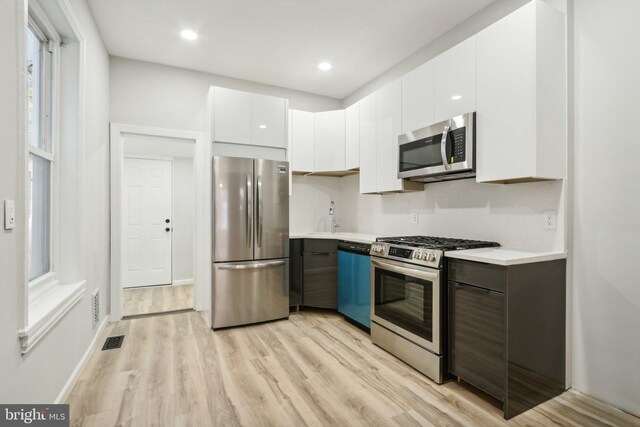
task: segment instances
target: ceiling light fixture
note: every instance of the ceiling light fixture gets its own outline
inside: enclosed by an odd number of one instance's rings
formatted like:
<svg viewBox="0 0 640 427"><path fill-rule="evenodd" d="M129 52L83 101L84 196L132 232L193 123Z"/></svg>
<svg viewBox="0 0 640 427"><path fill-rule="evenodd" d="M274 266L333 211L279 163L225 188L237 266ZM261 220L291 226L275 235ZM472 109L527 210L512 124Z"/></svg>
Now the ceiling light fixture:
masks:
<svg viewBox="0 0 640 427"><path fill-rule="evenodd" d="M460 95L454 95L450 98L455 101L462 99L461 98L463 97Z"/></svg>
<svg viewBox="0 0 640 427"><path fill-rule="evenodd" d="M267 127L268 126L264 124L260 124L259 127L261 129L266 129Z"/></svg>
<svg viewBox="0 0 640 427"><path fill-rule="evenodd" d="M183 38L190 41L196 40L198 37L197 33L191 30L185 29L180 33Z"/></svg>
<svg viewBox="0 0 640 427"><path fill-rule="evenodd" d="M329 63L327 62L323 62L318 65L318 68L323 71L327 71L331 69L332 67L333 66Z"/></svg>

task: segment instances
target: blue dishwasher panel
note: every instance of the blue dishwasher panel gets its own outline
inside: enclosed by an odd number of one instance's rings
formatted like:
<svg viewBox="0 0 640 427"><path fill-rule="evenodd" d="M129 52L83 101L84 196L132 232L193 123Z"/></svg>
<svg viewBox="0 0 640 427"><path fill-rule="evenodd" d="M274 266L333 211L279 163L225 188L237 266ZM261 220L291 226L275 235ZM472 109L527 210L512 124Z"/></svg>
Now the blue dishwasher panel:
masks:
<svg viewBox="0 0 640 427"><path fill-rule="evenodd" d="M368 256L342 251L338 251L338 311L347 317L370 329L370 257Z"/></svg>

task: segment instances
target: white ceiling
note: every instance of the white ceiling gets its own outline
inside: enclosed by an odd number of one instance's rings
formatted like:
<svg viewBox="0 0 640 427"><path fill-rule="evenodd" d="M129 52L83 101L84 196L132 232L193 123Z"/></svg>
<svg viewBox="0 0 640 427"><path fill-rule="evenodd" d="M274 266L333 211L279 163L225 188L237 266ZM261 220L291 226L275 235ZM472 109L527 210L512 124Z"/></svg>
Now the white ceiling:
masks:
<svg viewBox="0 0 640 427"><path fill-rule="evenodd" d="M495 0L89 0L90 7L109 51L112 55L181 67L323 95L342 99L369 81L483 8ZM180 31L189 28L200 34L198 40L190 43L179 36ZM318 71L317 64L324 61L332 62L334 68L328 72Z"/></svg>

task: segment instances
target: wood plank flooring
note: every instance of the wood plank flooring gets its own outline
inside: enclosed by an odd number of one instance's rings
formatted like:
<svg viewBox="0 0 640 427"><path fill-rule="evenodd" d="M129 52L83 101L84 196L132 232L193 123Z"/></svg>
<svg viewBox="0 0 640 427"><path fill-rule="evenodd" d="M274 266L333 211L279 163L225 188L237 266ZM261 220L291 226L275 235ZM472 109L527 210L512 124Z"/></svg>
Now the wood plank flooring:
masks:
<svg viewBox="0 0 640 427"><path fill-rule="evenodd" d="M133 288L128 288L123 290L123 316L132 316L188 309L193 307L193 285L168 285L166 286L156 286Z"/></svg>
<svg viewBox="0 0 640 427"><path fill-rule="evenodd" d="M69 397L72 426L305 426L485 426L504 425L527 426L640 426L639 419L575 391L570 391L507 422L501 417L501 411L469 386L456 382L438 385L370 342L369 336L333 313L303 311L287 320L214 332L207 328L200 313L193 312L125 320L108 326L108 335L126 335L121 349L95 352Z"/></svg>

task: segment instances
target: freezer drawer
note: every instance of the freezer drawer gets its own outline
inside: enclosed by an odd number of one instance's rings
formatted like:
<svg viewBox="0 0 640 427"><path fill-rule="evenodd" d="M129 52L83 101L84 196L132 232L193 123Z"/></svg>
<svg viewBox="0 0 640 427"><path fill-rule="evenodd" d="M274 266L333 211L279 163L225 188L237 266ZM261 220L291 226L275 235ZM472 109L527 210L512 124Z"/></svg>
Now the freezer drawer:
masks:
<svg viewBox="0 0 640 427"><path fill-rule="evenodd" d="M212 302L213 329L249 324L289 317L289 262L287 258L278 260L237 262L231 263L214 263Z"/></svg>

